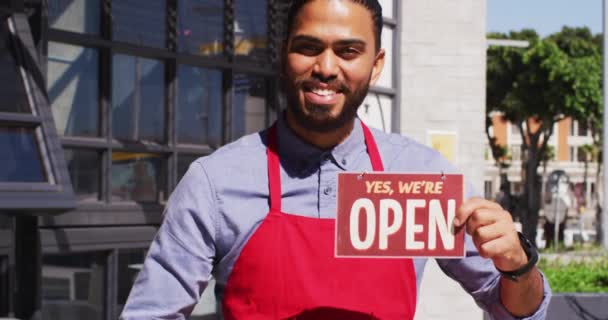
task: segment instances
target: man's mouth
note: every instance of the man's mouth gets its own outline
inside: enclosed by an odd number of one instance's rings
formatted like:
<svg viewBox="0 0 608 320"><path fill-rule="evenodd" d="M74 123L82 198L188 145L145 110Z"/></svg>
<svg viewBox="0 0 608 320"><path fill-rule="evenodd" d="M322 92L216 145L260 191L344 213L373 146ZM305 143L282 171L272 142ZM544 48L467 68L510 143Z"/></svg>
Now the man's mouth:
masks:
<svg viewBox="0 0 608 320"><path fill-rule="evenodd" d="M304 95L307 102L317 105L331 105L336 104L339 93L333 89L317 88L304 88Z"/></svg>

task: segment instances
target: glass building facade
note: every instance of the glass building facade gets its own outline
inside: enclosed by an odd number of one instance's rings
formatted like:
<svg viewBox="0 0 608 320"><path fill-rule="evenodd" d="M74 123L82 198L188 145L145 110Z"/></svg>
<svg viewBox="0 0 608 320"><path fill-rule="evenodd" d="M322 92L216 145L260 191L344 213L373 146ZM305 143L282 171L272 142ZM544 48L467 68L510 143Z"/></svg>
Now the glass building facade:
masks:
<svg viewBox="0 0 608 320"><path fill-rule="evenodd" d="M161 222L164 204L191 162L242 136L265 128L277 118L284 99L279 95L277 71L288 0L53 0L49 1L12 1L0 7L0 80L0 146L9 151L0 155L0 202L9 198L11 206L0 206L0 316L14 316L24 319L41 313L44 319L116 319L122 310L134 279L145 257L147 248ZM396 119L399 110L398 47L395 43L399 32L398 1L384 0L383 4L385 19L383 46L387 51L385 72L360 109L360 116L373 126L394 132L399 130ZM23 265L36 276L25 285L34 296L13 294L24 283L16 283ZM215 311L211 289L192 317L207 317Z"/></svg>

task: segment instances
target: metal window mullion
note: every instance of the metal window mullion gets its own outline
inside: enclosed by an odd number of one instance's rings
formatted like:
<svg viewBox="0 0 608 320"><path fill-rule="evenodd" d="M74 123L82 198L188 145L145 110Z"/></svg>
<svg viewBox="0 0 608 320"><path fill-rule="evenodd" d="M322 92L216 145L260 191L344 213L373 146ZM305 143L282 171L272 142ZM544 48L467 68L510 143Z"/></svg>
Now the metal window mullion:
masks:
<svg viewBox="0 0 608 320"><path fill-rule="evenodd" d="M393 37L393 64L395 72L393 72L392 78L393 87L395 91L395 94L393 98L392 120L391 127L394 133L401 133L401 96L402 98L401 89L401 42L400 40L402 31L401 10L401 1L395 0L393 2L394 14L396 21L396 25L394 26Z"/></svg>
<svg viewBox="0 0 608 320"><path fill-rule="evenodd" d="M105 308L106 312L103 319L109 320L113 320L118 318L118 308L117 304L118 288L118 250L114 249L108 252L106 259L106 278L105 284L106 288L105 301Z"/></svg>
<svg viewBox="0 0 608 320"><path fill-rule="evenodd" d="M177 183L177 159L178 155L176 150L176 146L178 141L177 132L177 80L177 58L166 59L165 73L166 93L166 114L167 142L172 151L164 165L167 169L166 182L166 189L169 194L173 190ZM177 27L178 0L167 0L167 46L172 53L177 51L178 28ZM160 199L161 202L165 199Z"/></svg>
<svg viewBox="0 0 608 320"><path fill-rule="evenodd" d="M111 176L112 154L113 150L112 143L112 85L113 51L110 46L101 49L100 77L101 99L100 111L102 115L102 132L104 133L106 146L105 151L101 155L100 201L107 204L111 202ZM101 35L104 41L110 41L112 32L112 18L111 14L112 4L112 0L102 0L100 4L101 6Z"/></svg>

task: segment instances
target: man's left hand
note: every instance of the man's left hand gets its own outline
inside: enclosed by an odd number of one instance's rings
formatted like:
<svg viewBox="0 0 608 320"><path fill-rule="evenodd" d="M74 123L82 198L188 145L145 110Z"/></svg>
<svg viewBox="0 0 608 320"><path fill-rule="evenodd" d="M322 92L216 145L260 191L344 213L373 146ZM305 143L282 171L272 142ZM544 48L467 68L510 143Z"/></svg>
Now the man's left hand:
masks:
<svg viewBox="0 0 608 320"><path fill-rule="evenodd" d="M457 228L465 227L467 233L471 235L474 243L481 256L492 260L496 268L503 271L510 271L515 270L526 264L528 259L522 247L514 224L510 213L505 210L498 204L494 202L480 198L471 198L463 203L456 213L453 225Z"/></svg>

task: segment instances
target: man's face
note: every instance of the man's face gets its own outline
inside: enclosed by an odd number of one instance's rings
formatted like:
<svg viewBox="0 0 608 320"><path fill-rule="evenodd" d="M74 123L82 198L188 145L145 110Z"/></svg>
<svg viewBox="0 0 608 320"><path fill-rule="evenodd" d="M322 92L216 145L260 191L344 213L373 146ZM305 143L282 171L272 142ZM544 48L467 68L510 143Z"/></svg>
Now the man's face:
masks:
<svg viewBox="0 0 608 320"><path fill-rule="evenodd" d="M376 51L372 15L368 9L349 0L314 0L304 5L298 13L286 47L284 66L285 84L288 103L288 111L297 124L305 129L317 132L327 132L340 128L354 119L358 108L364 100L370 85L377 81L384 63L384 50Z"/></svg>

